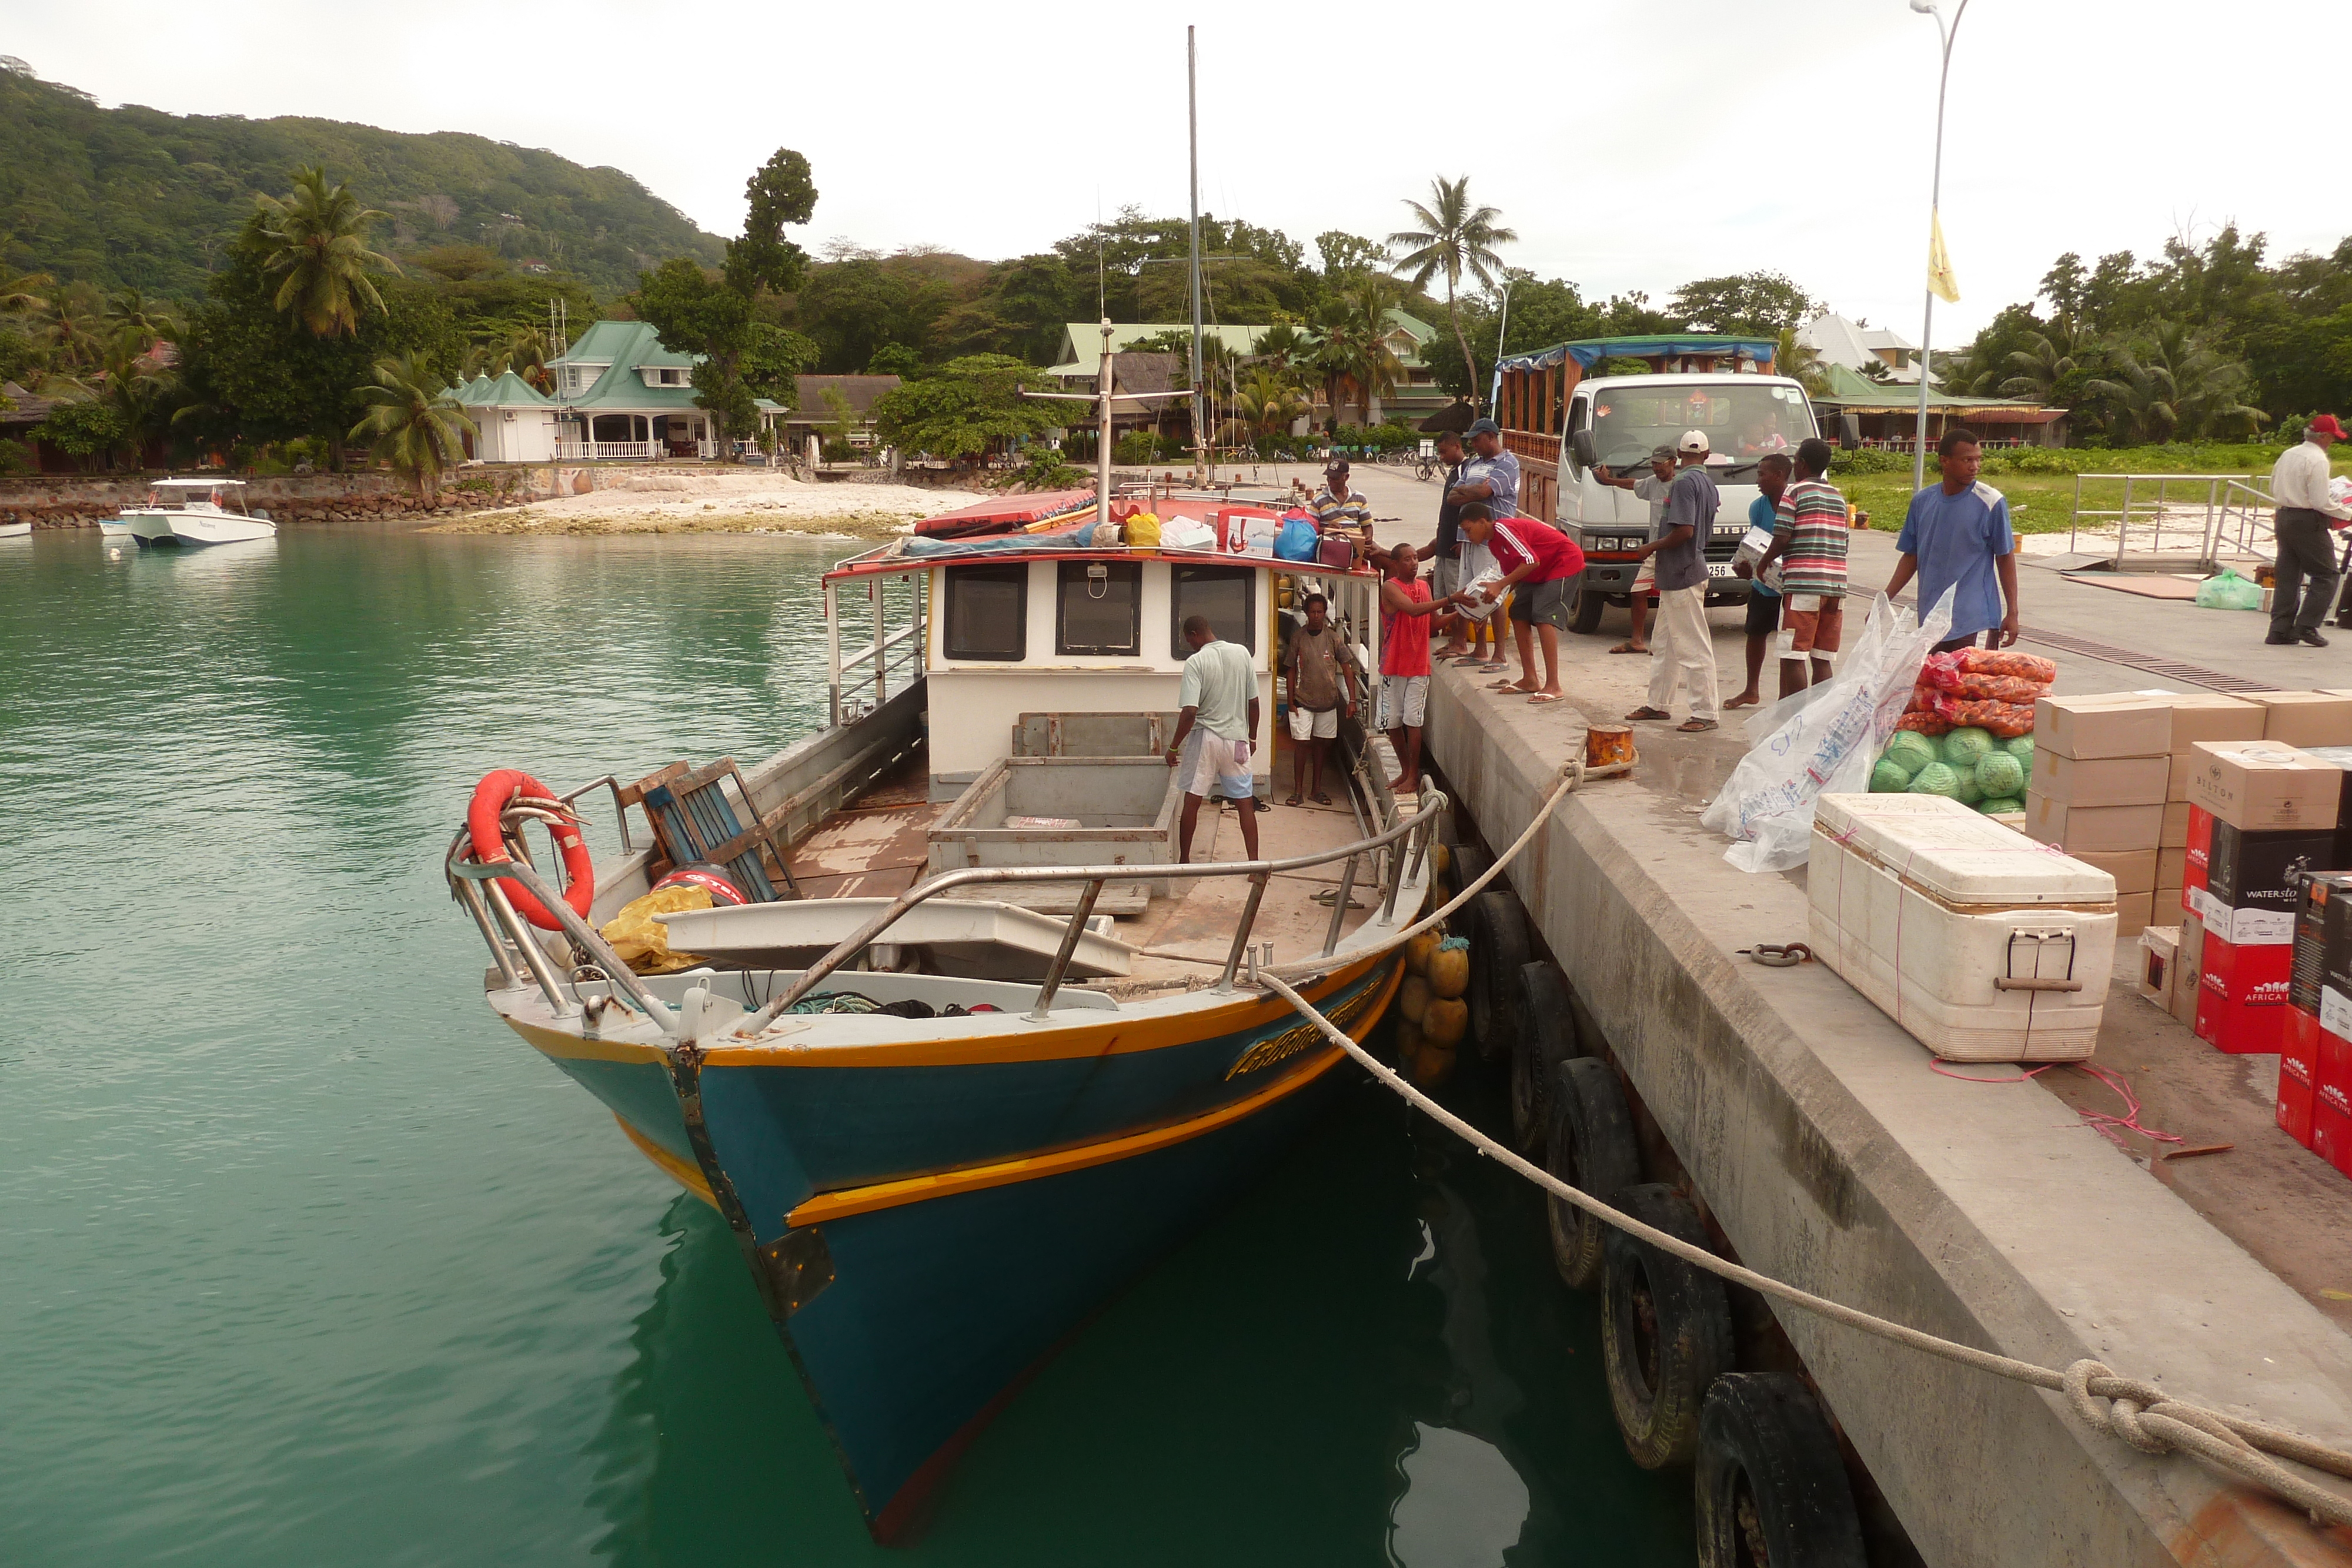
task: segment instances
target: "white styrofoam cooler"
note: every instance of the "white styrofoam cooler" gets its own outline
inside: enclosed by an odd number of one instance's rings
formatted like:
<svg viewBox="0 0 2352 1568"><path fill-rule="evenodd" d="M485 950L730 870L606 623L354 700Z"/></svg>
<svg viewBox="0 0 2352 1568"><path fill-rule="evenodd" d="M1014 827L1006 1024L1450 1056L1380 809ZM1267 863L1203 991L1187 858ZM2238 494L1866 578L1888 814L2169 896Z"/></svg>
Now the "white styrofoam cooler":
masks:
<svg viewBox="0 0 2352 1568"><path fill-rule="evenodd" d="M1945 797L1899 794L1824 794L1819 798L1808 868L1811 948L1828 965L1939 1057L1958 1061L2072 1061L2092 1055L2113 967L2116 928L2115 881L2110 874L2057 852Z"/></svg>

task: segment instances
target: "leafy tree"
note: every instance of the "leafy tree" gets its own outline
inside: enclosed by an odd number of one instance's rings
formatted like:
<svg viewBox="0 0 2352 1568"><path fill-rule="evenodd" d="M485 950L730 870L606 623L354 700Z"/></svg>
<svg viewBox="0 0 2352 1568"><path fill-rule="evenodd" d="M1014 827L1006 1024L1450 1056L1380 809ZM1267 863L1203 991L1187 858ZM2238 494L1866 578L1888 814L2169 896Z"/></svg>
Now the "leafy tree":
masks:
<svg viewBox="0 0 2352 1568"><path fill-rule="evenodd" d="M297 167L293 190L284 198L258 195L252 235L265 275L280 279L272 303L278 310L294 312L315 336L354 335L361 304L381 312L384 304L371 277L371 268L399 271L389 258L367 247L368 228L387 214L363 206L344 183L330 186L322 166Z"/></svg>
<svg viewBox="0 0 2352 1568"><path fill-rule="evenodd" d="M1312 410L1295 384L1285 375L1270 366L1261 364L1253 368L1239 384L1234 409L1251 434L1260 436L1278 435L1287 432L1296 422Z"/></svg>
<svg viewBox="0 0 2352 1568"><path fill-rule="evenodd" d="M339 462L344 433L363 410L356 392L369 382L376 361L412 352L438 366L457 367L464 343L454 319L428 287L388 278L382 290L385 309L362 315L352 335L320 337L274 306L275 284L262 270L257 248L239 246L213 279L206 302L191 315L180 341L184 404L173 416L175 428L198 442L223 448L238 440L257 444L307 436L320 441L331 464Z"/></svg>
<svg viewBox="0 0 2352 1568"><path fill-rule="evenodd" d="M807 361L806 340L760 316L762 291L783 293L799 287L809 262L804 251L782 236L784 224L804 224L812 214L816 194L806 158L781 148L747 183L749 212L744 235L729 243L722 268L715 277L690 257L674 257L641 277L635 301L639 316L654 326L667 348L696 355L696 403L712 416L722 453L732 433L752 431L759 421L755 398L762 394L790 405L796 376Z"/></svg>
<svg viewBox="0 0 2352 1568"><path fill-rule="evenodd" d="M368 410L348 434L352 441L366 441L375 455L415 484L420 498L429 500L437 489L441 472L464 461L464 438L479 433L460 404L444 390L429 364L412 352L376 363L370 382L357 394Z"/></svg>
<svg viewBox="0 0 2352 1568"><path fill-rule="evenodd" d="M1055 412L1061 405L1021 397L1019 387L1035 374L1034 369L1009 356L990 354L962 357L950 361L921 380L906 382L877 399L873 410L881 439L901 450L955 459L981 456L999 445L1041 435L1066 416Z"/></svg>
<svg viewBox="0 0 2352 1568"><path fill-rule="evenodd" d="M917 350L901 344L888 343L877 348L869 359L866 373L878 375L897 375L904 379L912 378L920 372L922 358Z"/></svg>
<svg viewBox="0 0 2352 1568"><path fill-rule="evenodd" d="M1360 273L1387 269L1391 256L1388 246L1345 231L1330 230L1318 235L1315 244L1322 263L1323 278L1333 285Z"/></svg>
<svg viewBox="0 0 2352 1568"><path fill-rule="evenodd" d="M857 258L816 268L795 298L796 326L820 349L817 368L828 373L856 373L871 363L876 351L892 342L919 348L932 341L950 303L950 292L943 284L890 258Z"/></svg>
<svg viewBox="0 0 2352 1568"><path fill-rule="evenodd" d="M2134 443L2162 442L2220 434L2252 434L2267 417L2241 397L2252 380L2246 365L2222 352L2182 321L2156 322L2147 334L2106 345L2107 374L2085 382L2085 391L2105 403L2114 430Z"/></svg>
<svg viewBox="0 0 2352 1568"><path fill-rule="evenodd" d="M1822 306L1784 274L1761 270L1740 275L1694 280L1682 286L1669 300L1668 311L1681 319L1686 329L1772 338L1819 313Z"/></svg>
<svg viewBox="0 0 2352 1568"><path fill-rule="evenodd" d="M1387 243L1409 251L1395 263L1396 271L1410 276L1415 287L1424 287L1432 277L1442 273L1445 283L1444 305L1460 350L1466 377L1473 382L1472 401L1476 403L1476 371L1456 303L1459 284L1465 274L1489 288L1503 264L1493 247L1517 240L1515 231L1498 226L1499 210L1488 205L1472 206L1467 192L1467 175L1454 180L1433 179L1431 205L1408 198L1406 204L1422 227L1391 233Z"/></svg>
<svg viewBox="0 0 2352 1568"><path fill-rule="evenodd" d="M119 410L103 398L90 396L58 402L33 433L37 439L80 461L85 469L96 467L99 458L108 457L132 434Z"/></svg>

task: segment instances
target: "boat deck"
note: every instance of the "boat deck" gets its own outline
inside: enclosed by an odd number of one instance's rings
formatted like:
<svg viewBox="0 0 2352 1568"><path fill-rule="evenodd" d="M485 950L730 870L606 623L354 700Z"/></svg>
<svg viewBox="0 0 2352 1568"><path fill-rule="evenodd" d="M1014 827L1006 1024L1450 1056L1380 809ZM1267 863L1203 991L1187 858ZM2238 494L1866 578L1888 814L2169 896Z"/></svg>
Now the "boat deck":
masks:
<svg viewBox="0 0 2352 1568"><path fill-rule="evenodd" d="M927 831L950 807L927 799L928 758L918 747L846 807L834 811L792 849L793 874L810 898L895 896L922 879L928 865ZM1249 891L1245 877L1215 877L1175 884L1176 896L1153 894L1118 901L1108 887L1097 909L1113 915L1117 937L1141 949L1130 976L1097 986L1126 997L1212 982L1221 971ZM1344 861L1273 877L1257 914L1252 941L1274 943L1276 961L1288 961L1321 950ZM1283 859L1340 847L1365 835L1349 805L1335 758L1325 768L1325 787L1333 805L1276 806L1257 818L1262 858ZM1235 813L1210 803L1202 809L1193 850L1195 861L1237 862L1248 859ZM1369 865L1361 865L1342 929L1349 933L1371 915L1379 892ZM1287 795L1290 744L1284 734L1272 764L1277 799ZM1045 913L1067 913L1072 902L1050 897L1023 901Z"/></svg>

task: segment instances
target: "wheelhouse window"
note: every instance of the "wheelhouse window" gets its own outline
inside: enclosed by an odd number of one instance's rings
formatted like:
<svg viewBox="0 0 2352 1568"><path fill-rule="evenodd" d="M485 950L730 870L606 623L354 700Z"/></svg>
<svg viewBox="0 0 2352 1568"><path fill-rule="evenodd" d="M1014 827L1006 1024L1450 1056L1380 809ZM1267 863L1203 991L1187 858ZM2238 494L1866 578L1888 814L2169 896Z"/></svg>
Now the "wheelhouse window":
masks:
<svg viewBox="0 0 2352 1568"><path fill-rule="evenodd" d="M1140 648L1141 564L1137 562L1067 560L1059 563L1056 651L1059 654L1137 656Z"/></svg>
<svg viewBox="0 0 2352 1568"><path fill-rule="evenodd" d="M946 597L943 644L947 658L1016 662L1025 658L1027 562L947 567L945 571Z"/></svg>
<svg viewBox="0 0 2352 1568"><path fill-rule="evenodd" d="M1253 580L1261 573L1254 568L1179 565L1172 570L1172 611L1170 632L1171 656L1181 662L1193 652L1181 634L1184 622L1195 614L1206 616L1221 640L1235 643L1255 653L1255 619L1252 612Z"/></svg>

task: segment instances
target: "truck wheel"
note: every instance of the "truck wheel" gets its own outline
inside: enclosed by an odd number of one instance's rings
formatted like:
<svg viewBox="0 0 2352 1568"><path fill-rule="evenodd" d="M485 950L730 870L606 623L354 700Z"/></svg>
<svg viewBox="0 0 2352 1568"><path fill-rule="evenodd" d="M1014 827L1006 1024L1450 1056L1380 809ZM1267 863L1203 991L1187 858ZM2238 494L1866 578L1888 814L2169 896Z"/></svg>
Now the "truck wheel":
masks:
<svg viewBox="0 0 2352 1568"><path fill-rule="evenodd" d="M1753 1563L1775 1568L1864 1568L1867 1559L1850 1483L1835 1437L1812 1395L1797 1378L1786 1374L1729 1374L1717 1380L1704 1400L1695 1483L1699 1562L1703 1568L1741 1568Z"/></svg>
<svg viewBox="0 0 2352 1568"><path fill-rule="evenodd" d="M1597 632L1606 603L1605 597L1591 591L1580 579L1570 611L1572 629L1578 634L1589 635Z"/></svg>
<svg viewBox="0 0 2352 1568"><path fill-rule="evenodd" d="M1702 1402L1716 1379L1734 1366L1728 1293L1720 1279L1612 1228L1606 1239L1602 1304L1604 1370L1612 1405L1629 1454L1640 1467L1653 1470L1691 1462L1698 1448ZM1620 1211L1685 1241L1705 1248L1706 1233L1694 1207L1674 1189L1660 1184L1636 1184L1608 1199Z"/></svg>

